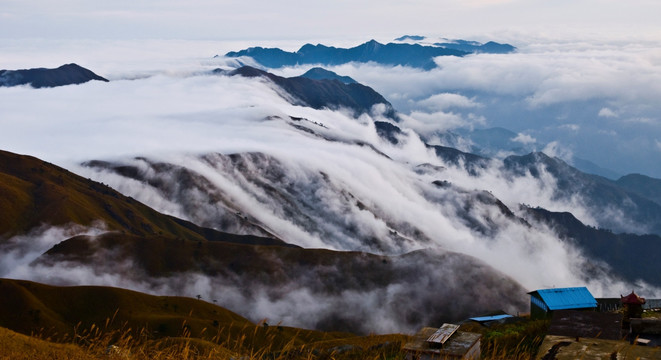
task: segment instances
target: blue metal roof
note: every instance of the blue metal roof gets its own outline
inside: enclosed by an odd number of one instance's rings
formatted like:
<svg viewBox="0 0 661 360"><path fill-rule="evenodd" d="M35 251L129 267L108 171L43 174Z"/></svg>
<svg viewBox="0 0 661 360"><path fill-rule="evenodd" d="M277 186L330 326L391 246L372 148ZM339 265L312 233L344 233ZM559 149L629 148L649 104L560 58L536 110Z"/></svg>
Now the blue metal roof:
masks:
<svg viewBox="0 0 661 360"><path fill-rule="evenodd" d="M573 287L571 288L562 288L537 290L529 293L531 294L537 293L548 307L549 310L573 309L588 308L592 308L597 306L597 302L595 299L586 287Z"/></svg>
<svg viewBox="0 0 661 360"><path fill-rule="evenodd" d="M482 322L495 321L500 320L505 318L514 317L511 315L506 314L503 314L499 315L490 316L476 317L470 318L468 319L474 321L478 322Z"/></svg>

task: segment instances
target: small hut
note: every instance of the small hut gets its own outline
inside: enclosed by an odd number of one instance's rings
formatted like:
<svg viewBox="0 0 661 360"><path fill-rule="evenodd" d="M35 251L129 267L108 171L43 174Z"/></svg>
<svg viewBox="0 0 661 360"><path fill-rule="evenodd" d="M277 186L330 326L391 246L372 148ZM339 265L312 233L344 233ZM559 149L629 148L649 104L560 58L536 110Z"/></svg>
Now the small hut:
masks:
<svg viewBox="0 0 661 360"><path fill-rule="evenodd" d="M414 337L411 342L407 343L403 348L406 353L406 360L476 360L480 358L480 346L481 334L469 332L459 331L459 325L451 324L445 324L439 329L427 327L420 330Z"/></svg>

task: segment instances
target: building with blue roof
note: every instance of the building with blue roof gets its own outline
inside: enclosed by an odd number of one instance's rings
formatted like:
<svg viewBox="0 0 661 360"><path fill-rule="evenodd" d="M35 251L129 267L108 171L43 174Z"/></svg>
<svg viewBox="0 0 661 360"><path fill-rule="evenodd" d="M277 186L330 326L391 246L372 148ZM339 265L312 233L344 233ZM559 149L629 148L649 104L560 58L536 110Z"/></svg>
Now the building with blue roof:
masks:
<svg viewBox="0 0 661 360"><path fill-rule="evenodd" d="M507 314L498 314L500 315L485 316L468 318L471 320L480 323L485 323L494 321L498 321L509 318L511 318L514 316Z"/></svg>
<svg viewBox="0 0 661 360"><path fill-rule="evenodd" d="M597 301L586 287L572 287L568 288L540 289L528 293L531 297L531 318L535 319L540 318L549 318L555 310L595 310L597 307Z"/></svg>

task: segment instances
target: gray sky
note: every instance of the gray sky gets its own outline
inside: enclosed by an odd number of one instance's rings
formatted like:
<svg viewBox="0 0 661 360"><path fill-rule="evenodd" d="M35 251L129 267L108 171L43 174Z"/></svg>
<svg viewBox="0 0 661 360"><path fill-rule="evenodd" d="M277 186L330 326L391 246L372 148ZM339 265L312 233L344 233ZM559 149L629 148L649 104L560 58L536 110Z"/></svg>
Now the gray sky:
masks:
<svg viewBox="0 0 661 360"><path fill-rule="evenodd" d="M588 36L620 36L653 39L661 38L658 17L661 12L661 2L649 0L618 1L612 0L420 0L402 1L384 0L378 1L356 0L314 1L292 0L271 1L257 0L193 0L189 1L161 0L102 0L96 1L74 0L0 0L0 39L40 38L55 39L206 39L210 40L251 39L263 40L351 38L360 39L371 38L386 39L406 34L434 34L477 39L497 36L501 39L522 34L559 37L581 34Z"/></svg>

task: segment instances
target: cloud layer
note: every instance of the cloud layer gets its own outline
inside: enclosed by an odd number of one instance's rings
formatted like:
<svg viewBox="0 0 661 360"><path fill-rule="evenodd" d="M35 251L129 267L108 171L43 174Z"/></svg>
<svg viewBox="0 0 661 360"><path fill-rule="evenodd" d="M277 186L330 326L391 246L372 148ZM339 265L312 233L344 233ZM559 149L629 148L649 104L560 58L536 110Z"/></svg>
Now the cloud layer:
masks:
<svg viewBox="0 0 661 360"><path fill-rule="evenodd" d="M371 65L346 65L333 69L374 87L408 112L403 124L408 126L397 146L378 138L373 120L385 120L374 114L354 119L344 111L317 110L292 105L279 95L281 91L265 80L208 75L212 67L229 65L222 59L193 62L180 58L172 68L165 60L150 70L142 60L110 72L115 81L37 90L25 87L0 89L1 126L0 142L5 150L36 156L110 185L161 211L202 223L214 224L214 217L236 209L284 239L305 247L366 251L382 254L398 254L425 248L450 250L472 256L509 276L528 289L555 286L588 285L596 296L623 292L631 286L604 272L593 278L584 271L590 264L576 248L558 239L552 229L515 222L495 204L494 196L515 212L521 202L555 211L570 211L586 224L599 225L580 197L554 198L555 179L542 170L539 177L527 175L513 178L504 174L498 161L491 162L474 177L463 168L437 158L411 129L433 132L469 125L497 125L498 114L536 115L541 127L522 125L516 140L529 143L540 138L545 127L566 125L561 117L543 118L572 104L596 103L591 116L604 118L606 105L618 116L605 118L612 125L616 119L646 119L645 126L653 126L654 118L646 115L655 106L644 97L637 100L617 89L600 89L596 95L589 93L604 85L595 71L584 78L574 73L592 62L583 48L573 61L562 62L561 55L529 52L502 56L480 55L463 59L440 58L441 69L426 73L404 68L385 69ZM153 170L146 162L164 162L189 169L206 179L211 186L203 192L190 189L166 192L138 180L128 180L108 171L81 167L80 163L93 158L137 166L148 176L161 179L176 188L178 179ZM47 270L33 273L27 265L42 248L9 252L17 262L5 274L36 279L46 278ZM598 57L595 67L619 79L618 67L635 74L636 70L624 64L632 59L628 54ZM256 317L276 308L280 318L286 318L293 300L255 297ZM180 291L191 296L201 293L208 298L222 296L210 290L218 280L193 273L194 283ZM111 274L80 271L72 282L103 284L123 284ZM300 304L320 301L305 289L292 289ZM384 289L382 294L347 294L358 302L389 295L393 289ZM592 123L568 115L575 132L590 127ZM44 247L61 240L66 234L48 232ZM244 299L230 290L225 301L239 306ZM567 149L555 142L547 150L563 157ZM159 287L146 286L133 279L129 286L157 292ZM644 86L643 75L632 77L635 85ZM300 68L283 69L281 73L302 73ZM658 85L649 82L647 91L654 93ZM433 181L446 181L449 186L435 186ZM564 70L554 70L558 62L565 65ZM109 59L105 66L112 67L117 59ZM651 61L647 71L657 72ZM575 50L564 48L563 55Z"/></svg>
<svg viewBox="0 0 661 360"><path fill-rule="evenodd" d="M411 115L415 120L406 124L424 133L463 127L503 127L512 131L525 133L538 140L540 144L555 142L575 156L623 174L637 172L661 178L661 166L656 160L659 151L655 144L661 137L661 109L657 100L661 95L661 66L658 60L661 56L657 42L579 41L522 38L517 44L519 52L512 54L480 54L463 58L451 57L436 57L439 68L428 71L399 67L386 69L368 64L349 64L331 68L338 73L350 76L382 93L397 109ZM301 67L277 70L289 75L305 71Z"/></svg>

